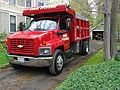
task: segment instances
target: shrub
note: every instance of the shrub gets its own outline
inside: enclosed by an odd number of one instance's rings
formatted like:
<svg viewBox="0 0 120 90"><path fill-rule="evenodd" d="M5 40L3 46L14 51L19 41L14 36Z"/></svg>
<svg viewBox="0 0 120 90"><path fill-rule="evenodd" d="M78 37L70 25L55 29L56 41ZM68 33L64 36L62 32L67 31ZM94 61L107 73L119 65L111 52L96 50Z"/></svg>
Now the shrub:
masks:
<svg viewBox="0 0 120 90"><path fill-rule="evenodd" d="M5 43L4 42L7 37L7 33L3 32L4 33L0 33L0 68L7 67L5 66L9 64L9 58L6 54L5 47Z"/></svg>
<svg viewBox="0 0 120 90"><path fill-rule="evenodd" d="M3 32L4 33L0 33L0 51L5 51L5 43L4 42L7 37L7 33Z"/></svg>
<svg viewBox="0 0 120 90"><path fill-rule="evenodd" d="M115 57L116 62L117 61L120 61L120 52L119 50Z"/></svg>
<svg viewBox="0 0 120 90"><path fill-rule="evenodd" d="M6 39L7 37L7 33L5 32L1 33L0 34L0 40Z"/></svg>
<svg viewBox="0 0 120 90"><path fill-rule="evenodd" d="M120 62L116 61L107 61L99 64L93 65L87 65L80 68L74 72L69 76L68 77L60 86L55 89L56 90L120 90Z"/></svg>

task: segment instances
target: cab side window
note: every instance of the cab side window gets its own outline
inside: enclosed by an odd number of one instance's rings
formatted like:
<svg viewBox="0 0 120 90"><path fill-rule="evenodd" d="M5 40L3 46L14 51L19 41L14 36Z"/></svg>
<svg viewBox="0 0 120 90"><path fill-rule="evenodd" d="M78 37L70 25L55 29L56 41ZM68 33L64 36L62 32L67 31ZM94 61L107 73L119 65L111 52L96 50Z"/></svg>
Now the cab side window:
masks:
<svg viewBox="0 0 120 90"><path fill-rule="evenodd" d="M64 19L61 19L60 22L60 30L66 30L66 24Z"/></svg>
<svg viewBox="0 0 120 90"><path fill-rule="evenodd" d="M71 28L71 22L70 18L66 18L68 19L61 19L60 22L60 29L63 30L70 30Z"/></svg>

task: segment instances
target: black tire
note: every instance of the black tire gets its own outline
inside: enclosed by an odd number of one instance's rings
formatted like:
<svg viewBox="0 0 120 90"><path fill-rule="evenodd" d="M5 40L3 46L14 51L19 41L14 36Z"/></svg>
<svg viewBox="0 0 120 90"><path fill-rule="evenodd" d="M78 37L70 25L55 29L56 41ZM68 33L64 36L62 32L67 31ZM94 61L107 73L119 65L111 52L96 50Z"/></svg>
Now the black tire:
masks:
<svg viewBox="0 0 120 90"><path fill-rule="evenodd" d="M87 55L89 52L89 40L85 40L87 41L82 41L80 44L80 54L83 55Z"/></svg>
<svg viewBox="0 0 120 90"><path fill-rule="evenodd" d="M56 76L60 74L62 72L64 64L65 57L63 51L59 49L57 49L54 54L52 62L50 66L49 67L50 74ZM60 65L61 65L61 66L60 67Z"/></svg>
<svg viewBox="0 0 120 90"><path fill-rule="evenodd" d="M82 48L83 50L83 45L82 47L83 41L80 42L79 50L79 54L82 55L83 51Z"/></svg>
<svg viewBox="0 0 120 90"><path fill-rule="evenodd" d="M15 69L21 69L22 67L22 66L15 64L10 63L10 66Z"/></svg>

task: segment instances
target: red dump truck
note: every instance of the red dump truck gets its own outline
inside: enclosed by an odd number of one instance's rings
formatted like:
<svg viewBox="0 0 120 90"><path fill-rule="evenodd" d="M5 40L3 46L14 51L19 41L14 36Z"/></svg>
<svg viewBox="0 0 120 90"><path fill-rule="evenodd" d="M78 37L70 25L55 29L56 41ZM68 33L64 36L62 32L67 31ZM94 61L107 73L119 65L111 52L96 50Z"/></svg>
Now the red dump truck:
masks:
<svg viewBox="0 0 120 90"><path fill-rule="evenodd" d="M53 75L57 75L61 73L64 65L72 56L74 54L80 54L84 55L88 54L89 50L89 41L90 35L89 20L85 17L79 14L75 13L75 12L70 6L64 5L57 5L51 6L47 5L49 6L35 7L23 10L23 16L27 16L28 17L33 18L30 23L25 29L21 28L20 27L20 31L13 34L8 37L7 40L6 44L7 48L7 54L12 57L10 61L11 66L16 69L21 68L21 66L43 67L48 66L50 73Z"/></svg>

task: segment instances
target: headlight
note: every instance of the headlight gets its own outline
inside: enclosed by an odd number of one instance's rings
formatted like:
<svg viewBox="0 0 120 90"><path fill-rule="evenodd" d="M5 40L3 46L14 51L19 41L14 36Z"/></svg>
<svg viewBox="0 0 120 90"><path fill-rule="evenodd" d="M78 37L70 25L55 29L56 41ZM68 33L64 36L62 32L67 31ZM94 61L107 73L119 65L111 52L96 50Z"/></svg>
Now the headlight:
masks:
<svg viewBox="0 0 120 90"><path fill-rule="evenodd" d="M42 55L51 55L51 48L49 47L43 47L39 48L39 53L40 57Z"/></svg>

